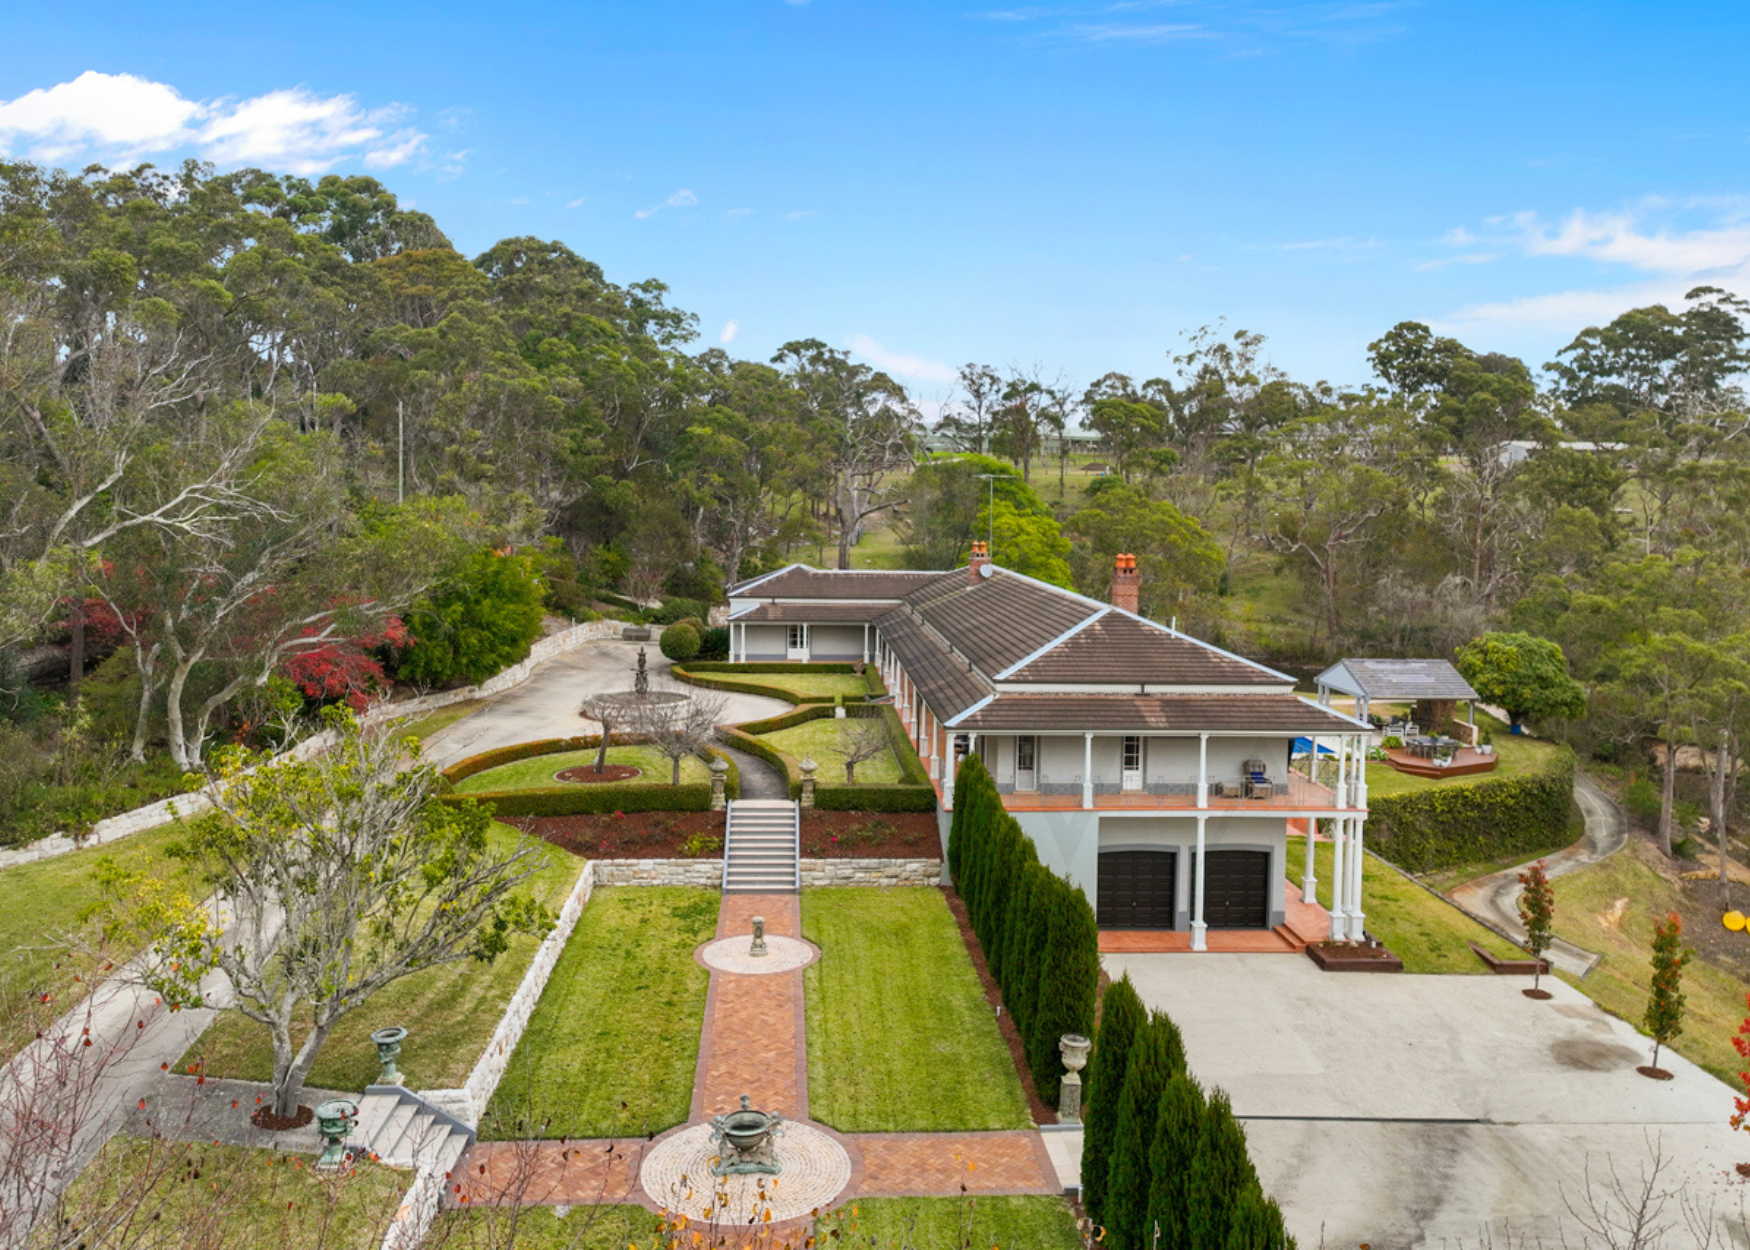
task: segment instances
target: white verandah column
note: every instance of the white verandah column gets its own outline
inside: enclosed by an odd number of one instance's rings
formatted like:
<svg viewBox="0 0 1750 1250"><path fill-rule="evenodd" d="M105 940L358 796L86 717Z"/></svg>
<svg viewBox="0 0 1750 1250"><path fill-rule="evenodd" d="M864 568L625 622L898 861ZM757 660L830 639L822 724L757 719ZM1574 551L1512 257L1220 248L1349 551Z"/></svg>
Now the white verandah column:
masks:
<svg viewBox="0 0 1750 1250"><path fill-rule="evenodd" d="M1084 733L1084 763L1082 805L1083 809L1092 810L1094 803L1093 748L1092 750L1093 733Z"/></svg>
<svg viewBox="0 0 1750 1250"><path fill-rule="evenodd" d="M1206 951L1206 925L1204 920L1206 816L1200 813L1196 818L1196 848L1194 864L1193 913L1192 926L1192 951Z"/></svg>
<svg viewBox="0 0 1750 1250"><path fill-rule="evenodd" d="M1303 901L1317 905L1316 890L1317 885L1315 857L1317 818L1308 816L1305 820L1306 835L1304 868L1301 893ZM1309 770L1315 781L1320 740L1316 735L1310 738L1311 750Z"/></svg>
<svg viewBox="0 0 1750 1250"><path fill-rule="evenodd" d="M1365 935L1362 899L1365 860L1363 846L1363 829L1366 817L1363 813L1352 817L1351 869L1352 873L1352 887L1349 893L1350 933L1353 940L1363 940ZM1364 808L1366 803L1365 750L1361 749L1358 755L1354 784L1354 808ZM1359 746L1371 739L1357 739Z"/></svg>

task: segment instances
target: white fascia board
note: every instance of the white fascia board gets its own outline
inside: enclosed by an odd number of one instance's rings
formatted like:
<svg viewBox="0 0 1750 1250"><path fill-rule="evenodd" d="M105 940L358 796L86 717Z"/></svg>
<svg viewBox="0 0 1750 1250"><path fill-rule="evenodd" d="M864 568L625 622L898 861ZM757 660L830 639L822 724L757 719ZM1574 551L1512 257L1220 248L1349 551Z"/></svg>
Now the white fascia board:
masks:
<svg viewBox="0 0 1750 1250"><path fill-rule="evenodd" d="M944 728L954 729L961 721L986 707L997 698L996 694L992 694L980 700L954 716L943 721Z"/></svg>
<svg viewBox="0 0 1750 1250"><path fill-rule="evenodd" d="M772 578L796 569L810 569L810 567L800 562L793 562L783 567L745 583L740 584L733 588L733 598L747 597L748 592Z"/></svg>
<svg viewBox="0 0 1750 1250"><path fill-rule="evenodd" d="M1000 681L1021 670L1110 613L1113 609L1109 606L1087 617L1020 660L993 675L992 681Z"/></svg>
<svg viewBox="0 0 1750 1250"><path fill-rule="evenodd" d="M1207 697L1282 697L1294 695L1293 686L1208 686L1140 684L1135 682L1121 683L1042 683L1009 681L997 683L1001 693L1017 695L1040 694L1084 694L1092 696L1134 697L1188 695Z"/></svg>
<svg viewBox="0 0 1750 1250"><path fill-rule="evenodd" d="M1308 706L1336 719L1347 722L1355 727L1371 732L1372 728L1371 722L1362 720L1357 717L1339 712L1335 708L1322 706L1314 701L1303 696L1294 696ZM1322 731L1307 731L1296 736L1309 736Z"/></svg>

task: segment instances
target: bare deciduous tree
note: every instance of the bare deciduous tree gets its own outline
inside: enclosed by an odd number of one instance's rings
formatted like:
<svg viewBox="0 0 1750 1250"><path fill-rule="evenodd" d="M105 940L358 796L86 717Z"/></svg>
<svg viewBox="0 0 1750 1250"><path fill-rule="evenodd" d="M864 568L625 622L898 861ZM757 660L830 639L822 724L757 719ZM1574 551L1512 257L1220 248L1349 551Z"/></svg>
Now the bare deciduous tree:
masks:
<svg viewBox="0 0 1750 1250"><path fill-rule="evenodd" d="M727 697L716 692L696 688L682 703L655 700L635 702L628 727L635 736L646 741L672 764L671 784L679 785L682 762L690 756L702 756L717 738L727 705Z"/></svg>
<svg viewBox="0 0 1750 1250"><path fill-rule="evenodd" d="M847 722L840 735L839 752L845 768L846 785L855 784L855 769L857 765L874 760L891 751L892 745L884 720L878 717L866 717Z"/></svg>

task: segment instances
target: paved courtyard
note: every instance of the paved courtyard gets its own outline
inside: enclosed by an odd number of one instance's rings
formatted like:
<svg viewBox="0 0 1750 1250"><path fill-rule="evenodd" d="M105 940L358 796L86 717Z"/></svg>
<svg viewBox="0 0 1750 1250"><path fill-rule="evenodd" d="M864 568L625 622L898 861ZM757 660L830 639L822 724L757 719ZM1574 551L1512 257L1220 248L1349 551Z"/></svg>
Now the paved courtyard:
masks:
<svg viewBox="0 0 1750 1250"><path fill-rule="evenodd" d="M507 745L597 732L598 726L577 716L578 703L588 694L632 689L638 649L643 644L655 688L675 683L669 673L672 664L662 656L655 642L640 644L611 639L590 642L545 662L526 682L493 698L485 707L432 736L426 747L426 757L442 768L469 755ZM776 715L791 710L791 704L761 696L729 693L723 723L734 724Z"/></svg>
<svg viewBox="0 0 1750 1250"><path fill-rule="evenodd" d="M1591 1245L1566 1204L1585 1210L1588 1165L1595 1182L1612 1167L1636 1186L1656 1143L1667 1159L1659 1189L1683 1187L1690 1202L1711 1203L1731 1245L1750 1245L1744 1215L1750 1189L1732 1169L1750 1158L1750 1137L1729 1130L1732 1090L1683 1058L1665 1051L1660 1061L1677 1079L1656 1083L1634 1072L1650 1058L1650 1043L1570 987L1545 977L1552 1002L1525 999L1526 977L1323 974L1307 959L1273 955L1106 955L1102 961L1113 978L1128 972L1147 1006L1167 1010L1183 1032L1189 1064L1204 1086L1225 1088L1245 1126L1261 1181L1279 1201L1301 1246L1459 1246L1545 1244ZM1664 1246L1691 1245L1673 1198L1665 1215L1675 1226Z"/></svg>

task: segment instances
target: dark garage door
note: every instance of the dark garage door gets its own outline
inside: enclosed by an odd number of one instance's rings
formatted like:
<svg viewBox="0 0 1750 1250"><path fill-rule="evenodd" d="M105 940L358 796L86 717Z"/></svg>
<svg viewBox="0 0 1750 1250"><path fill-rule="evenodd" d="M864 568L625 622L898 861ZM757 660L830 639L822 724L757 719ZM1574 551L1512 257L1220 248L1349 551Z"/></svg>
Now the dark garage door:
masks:
<svg viewBox="0 0 1750 1250"><path fill-rule="evenodd" d="M1176 853L1171 851L1112 851L1099 854L1097 897L1098 923L1103 929L1171 929L1174 924L1176 867Z"/></svg>
<svg viewBox="0 0 1750 1250"><path fill-rule="evenodd" d="M1268 852L1228 850L1212 850L1207 853L1204 896L1206 925L1211 928L1268 927L1269 879L1270 856Z"/></svg>

